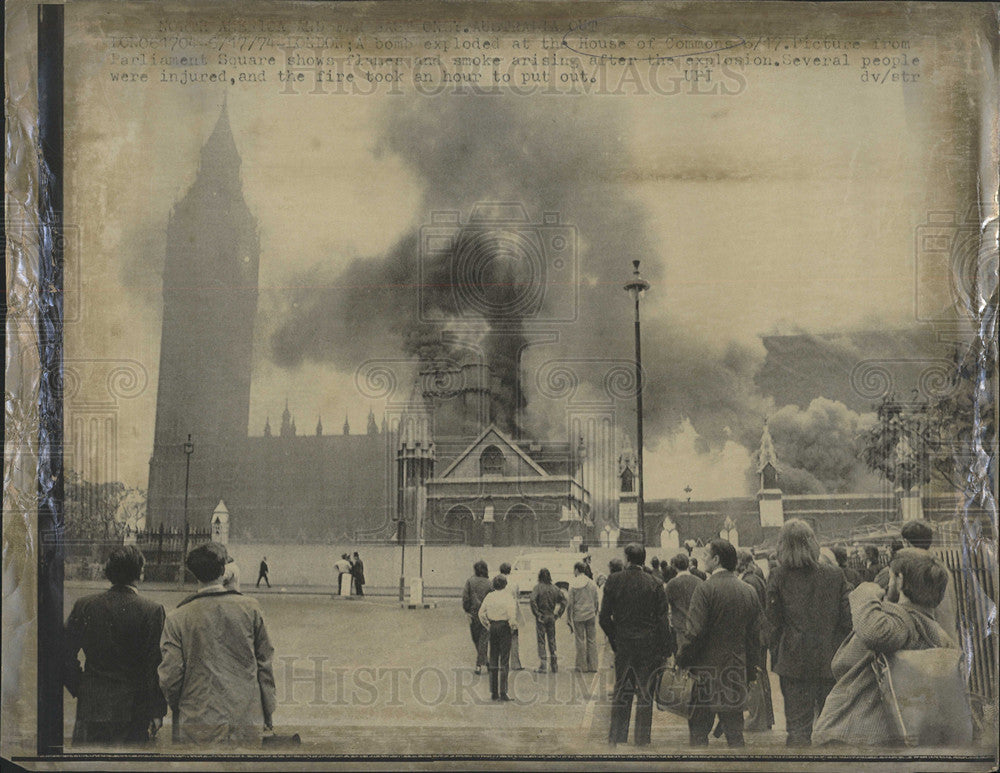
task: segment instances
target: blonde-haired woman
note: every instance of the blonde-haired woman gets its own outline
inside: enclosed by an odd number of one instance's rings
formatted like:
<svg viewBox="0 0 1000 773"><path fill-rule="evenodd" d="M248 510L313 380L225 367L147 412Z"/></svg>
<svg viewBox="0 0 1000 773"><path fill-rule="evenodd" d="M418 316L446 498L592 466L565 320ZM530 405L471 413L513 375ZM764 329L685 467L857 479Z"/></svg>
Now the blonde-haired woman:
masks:
<svg viewBox="0 0 1000 773"><path fill-rule="evenodd" d="M778 565L770 575L767 588L767 618L772 654L772 670L778 674L785 705L787 745L791 747L810 746L813 725L834 682L830 665L839 645L851 630L848 585L841 569L820 561L820 547L811 525L799 519L791 519L784 524L778 536L777 557Z"/></svg>

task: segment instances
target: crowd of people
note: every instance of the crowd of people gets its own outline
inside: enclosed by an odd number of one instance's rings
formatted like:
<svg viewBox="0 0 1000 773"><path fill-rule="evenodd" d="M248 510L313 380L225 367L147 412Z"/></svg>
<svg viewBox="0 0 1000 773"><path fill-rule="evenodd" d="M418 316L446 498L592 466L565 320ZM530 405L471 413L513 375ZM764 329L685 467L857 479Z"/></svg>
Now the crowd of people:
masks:
<svg viewBox="0 0 1000 773"><path fill-rule="evenodd" d="M588 562L578 562L566 592L554 585L548 568L541 568L529 601L538 643L539 673L558 671L554 624L564 613L575 638L576 672L592 673L598 670L596 626L603 630L614 656L615 677L608 739L611 746L627 743L634 702L634 743L643 747L651 742L652 709L661 676L668 667L688 671L694 684L687 713L690 746L707 746L712 735L737 748L745 745L745 733L771 730L775 723L768 659L784 700L786 746L800 748L813 745L892 746L904 742L891 720L871 665L875 657L904 650L958 647L955 593L949 572L930 551L934 529L922 520L907 523L888 557L867 551L865 573L850 568L846 547L821 548L812 527L800 519L786 521L765 572L748 549L739 550L725 539L712 539L705 548L703 572L694 557L682 552L667 561L652 560L647 567L645 549L636 543L624 547L624 560L611 560L608 575L594 579ZM479 561L462 594L476 653L476 673L489 664L492 699L507 702L511 663L511 637L521 624L517 590L510 591L507 564L491 582L486 562Z"/></svg>
<svg viewBox="0 0 1000 773"><path fill-rule="evenodd" d="M534 619L539 673L558 673L556 623L564 615L575 644L575 671L594 674L599 668L597 628L602 630L613 654L615 674L608 739L610 745L626 744L632 724L635 745L650 745L653 706L664 670L686 670L693 686L687 708L689 744L698 748L723 735L730 747L745 746L745 733L769 730L775 724L767 660L784 698L786 744L798 748L814 745L891 746L903 743L878 684L877 659L902 650L958 649L955 592L949 572L929 549L935 533L924 521L907 522L888 564L851 572L845 549L822 550L810 525L794 518L781 527L773 562L765 572L750 553L720 538L710 541L702 555L704 575L686 552L647 566L645 548L631 543L596 581L588 556L576 563L566 590L554 584L548 568L540 568L526 605ZM170 709L175 742L206 745L254 743L271 727L275 703L272 649L260 605L234 588L232 562L224 545L210 541L187 554L186 563L199 588L169 612L137 592L144 569L144 556L133 544L114 548L104 568L112 588L77 601L66 623L64 675L65 687L78 699L73 743L138 744L152 741ZM510 702L509 670L522 670L518 635L526 623L518 587L506 562L492 579L486 562L479 560L461 596L475 650L475 673L488 668L492 700ZM341 558L358 593L363 593L363 564L357 554ZM927 711L936 710L930 696Z"/></svg>

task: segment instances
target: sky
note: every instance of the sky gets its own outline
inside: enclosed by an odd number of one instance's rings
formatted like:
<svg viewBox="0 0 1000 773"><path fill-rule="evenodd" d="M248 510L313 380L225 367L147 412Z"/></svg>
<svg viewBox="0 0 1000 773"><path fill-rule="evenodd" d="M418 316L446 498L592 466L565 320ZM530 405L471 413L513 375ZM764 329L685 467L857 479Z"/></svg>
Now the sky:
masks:
<svg viewBox="0 0 1000 773"><path fill-rule="evenodd" d="M117 400L117 477L144 488L152 445L165 230L170 211L194 181L200 151L225 103L242 163L243 194L259 225L261 299L255 341L249 432L260 435L266 418L275 426L286 399L303 433L321 417L327 432L339 432L345 417L360 432L370 409L380 418L384 405L359 393L355 373L368 357L407 358L407 320L418 300L410 292L387 292L383 284L402 260L412 269L412 240L435 210L468 211L479 200L521 200L534 221L553 208L578 234L579 305L575 322L556 327L558 342L529 349L524 359L530 421L556 427L565 405L532 391L533 376L555 359L595 358L611 363L631 358L631 304L622 286L637 258L652 286L642 302L645 365L649 371L646 497L681 497L689 484L696 499L744 495L752 448L765 416L782 408L752 385L764 355L760 335L787 332L818 333L915 326L915 233L931 211L964 209L974 169L955 147L966 141L969 106L956 105L955 81L966 66L942 41L913 35L925 63L921 83L874 88L859 81L859 69L756 68L730 77L736 93L625 96L288 95L271 86L123 86L109 82L106 45L97 18L80 9L67 22L77 34L68 48L67 157L67 222L77 230L68 266L67 360L127 360L140 364L146 386ZM78 394L78 402L99 402L106 382L94 374ZM619 400L614 407L623 430L630 431L629 406Z"/></svg>

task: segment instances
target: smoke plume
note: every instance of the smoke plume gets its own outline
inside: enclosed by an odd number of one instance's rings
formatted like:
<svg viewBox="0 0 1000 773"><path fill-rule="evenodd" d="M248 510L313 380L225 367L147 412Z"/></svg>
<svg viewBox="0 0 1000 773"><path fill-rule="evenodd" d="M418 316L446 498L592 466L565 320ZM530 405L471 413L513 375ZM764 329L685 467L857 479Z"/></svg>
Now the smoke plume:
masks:
<svg viewBox="0 0 1000 773"><path fill-rule="evenodd" d="M383 115L375 152L399 156L423 184L420 221L385 255L355 260L336 276L322 276L324 268L317 268L289 304L271 342L272 357L279 365L292 369L308 359L350 370L371 357L408 355L425 364L484 358L501 378L505 424L535 435L564 431L564 403L546 404L522 372L553 358L630 359L633 342L628 299L623 290L634 258L643 259L642 272L658 292L666 292L668 266L659 264L641 206L630 196L627 181L637 162L630 157L616 101L501 97L482 99L456 98L396 100ZM753 383L766 355L763 346L700 340L668 316L643 318L645 423L648 444L677 431L687 418L700 436L706 451L733 440L755 450L765 416L773 415L771 426L781 461L797 488L826 490L856 477L851 453L860 416L841 405L817 401L805 411L793 407L781 409ZM434 212L460 211L465 221L476 202L521 202L533 223L549 211L578 229L578 297L570 301L558 288L547 288L538 308L524 310L504 297L526 279L520 266L489 259L481 278L488 300L502 311L482 314L477 325L457 324L450 255L421 256L420 226L429 223ZM595 394L607 390L599 376L581 370L581 388ZM564 311L568 301L576 304L576 320L567 324L545 323ZM529 347L539 329L557 332L556 342ZM514 427L516 416L531 416L531 428ZM633 406L624 399L619 401L624 416ZM525 346L524 368L516 368Z"/></svg>

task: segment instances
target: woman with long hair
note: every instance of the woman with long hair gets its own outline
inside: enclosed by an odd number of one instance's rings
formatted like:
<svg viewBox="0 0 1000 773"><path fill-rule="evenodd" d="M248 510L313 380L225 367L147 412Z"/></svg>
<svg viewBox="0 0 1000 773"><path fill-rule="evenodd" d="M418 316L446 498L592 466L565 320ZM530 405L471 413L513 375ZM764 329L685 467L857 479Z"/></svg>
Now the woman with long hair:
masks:
<svg viewBox="0 0 1000 773"><path fill-rule="evenodd" d="M778 674L785 705L787 746L802 747L810 745L813 725L834 682L830 664L838 647L852 629L846 580L839 568L820 561L820 547L811 526L798 518L784 523L778 538L777 563L769 578L767 588L767 607L768 637L772 651L772 670Z"/></svg>

